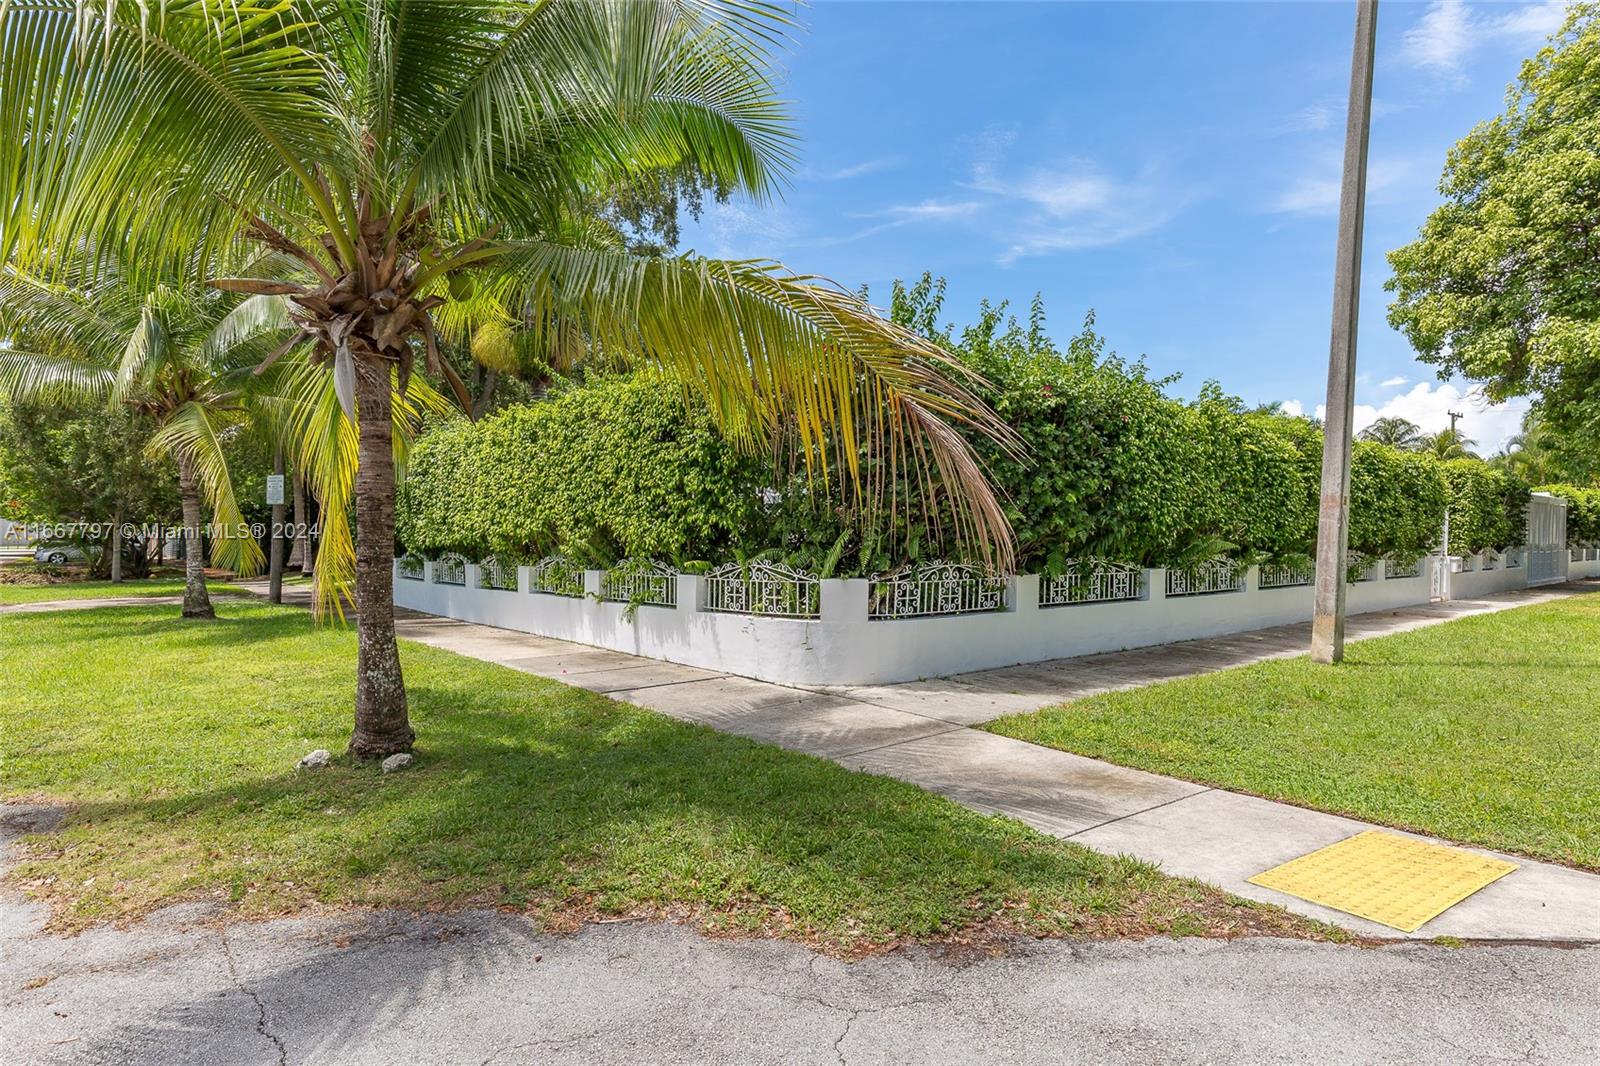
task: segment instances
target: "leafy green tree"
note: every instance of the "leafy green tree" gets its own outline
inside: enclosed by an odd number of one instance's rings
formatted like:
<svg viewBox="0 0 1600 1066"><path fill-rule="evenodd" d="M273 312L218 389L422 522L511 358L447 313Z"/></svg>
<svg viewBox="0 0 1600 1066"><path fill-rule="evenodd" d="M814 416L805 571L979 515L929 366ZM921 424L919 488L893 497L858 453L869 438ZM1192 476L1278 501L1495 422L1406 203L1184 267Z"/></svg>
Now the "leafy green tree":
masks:
<svg viewBox="0 0 1600 1066"><path fill-rule="evenodd" d="M29 265L49 250L88 240L150 270L203 262L242 235L295 263L291 277L214 279L229 290L288 296L304 355L332 373L343 405L359 423L354 584L359 613L354 754L368 758L410 749L413 735L393 627L391 574L396 490L391 413L396 386L403 397L417 364L451 382L464 408L471 397L439 352L436 314L481 299L545 339L575 339L613 359L663 365L701 394L732 436L751 447L784 435L818 472L842 455L834 486L872 501L885 496L853 460L862 441L925 465L930 486L959 516L952 536L992 546L996 561L1010 562L1006 519L956 421L1008 437L939 348L873 314L852 295L768 263L638 255L588 208L640 176L693 170L716 188L769 196L792 158L790 127L768 72L768 48L787 28L779 7L763 2L472 0L446 4L382 0L274 0L250 9L195 0L85 4L67 0L12 0L0 24L0 253ZM314 477L344 478L342 464L328 461ZM325 503L345 491L343 480L317 489Z"/></svg>
<svg viewBox="0 0 1600 1066"><path fill-rule="evenodd" d="M1491 400L1536 392L1551 428L1583 438L1592 452L1600 442L1600 102L1600 6L1573 4L1562 31L1522 68L1503 115L1477 126L1450 151L1439 188L1446 201L1429 216L1417 241L1390 253L1391 324L1404 332L1421 357L1441 369L1484 381Z"/></svg>
<svg viewBox="0 0 1600 1066"><path fill-rule="evenodd" d="M1552 429L1538 409L1534 408L1525 415L1520 432L1511 439L1501 454L1494 457L1491 462L1506 469L1532 485L1600 483L1600 456L1575 443L1571 438Z"/></svg>
<svg viewBox="0 0 1600 1066"><path fill-rule="evenodd" d="M175 471L169 459L150 460L144 452L157 427L152 419L120 408L110 409L96 402L70 405L0 402L0 518L18 522L65 526L89 559L95 576L118 576L121 556L113 554L113 546L122 540L115 532L124 524L166 526L178 512ZM124 545L137 577L143 573L147 559L142 542Z"/></svg>
<svg viewBox="0 0 1600 1066"><path fill-rule="evenodd" d="M258 572L264 559L254 539L244 531L223 444L254 400L252 367L262 356L248 343L269 327L283 328L282 311L272 300L237 301L217 292L201 293L158 285L144 294L133 289L114 265L101 267L97 278L84 275L88 263L76 262L59 269L60 281L6 267L0 274L0 391L21 400L109 401L151 421L156 429L141 451L146 459L170 458L175 463L185 532L186 582L182 615L188 618L214 617L205 582L202 501L212 509L214 562L248 576Z"/></svg>

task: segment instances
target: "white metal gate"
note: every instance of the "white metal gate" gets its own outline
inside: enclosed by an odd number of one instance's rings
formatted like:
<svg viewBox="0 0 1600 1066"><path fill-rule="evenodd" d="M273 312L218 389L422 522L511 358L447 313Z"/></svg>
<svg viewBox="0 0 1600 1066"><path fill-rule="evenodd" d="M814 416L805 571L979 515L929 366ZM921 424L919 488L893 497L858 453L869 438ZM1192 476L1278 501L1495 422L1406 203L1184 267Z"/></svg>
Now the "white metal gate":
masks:
<svg viewBox="0 0 1600 1066"><path fill-rule="evenodd" d="M1528 532L1527 575L1530 586L1567 581L1569 556L1567 548L1566 523L1567 501L1562 497L1544 493L1533 493L1530 499L1528 511Z"/></svg>

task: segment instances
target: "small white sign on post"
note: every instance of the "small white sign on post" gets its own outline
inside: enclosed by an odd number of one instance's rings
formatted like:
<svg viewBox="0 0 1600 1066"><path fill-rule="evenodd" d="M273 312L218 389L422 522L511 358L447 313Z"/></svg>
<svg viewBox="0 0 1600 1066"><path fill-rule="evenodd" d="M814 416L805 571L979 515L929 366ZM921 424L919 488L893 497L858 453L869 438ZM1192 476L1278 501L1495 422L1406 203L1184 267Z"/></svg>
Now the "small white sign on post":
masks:
<svg viewBox="0 0 1600 1066"><path fill-rule="evenodd" d="M280 474L267 475L266 484L266 503L270 506L285 505L285 476Z"/></svg>

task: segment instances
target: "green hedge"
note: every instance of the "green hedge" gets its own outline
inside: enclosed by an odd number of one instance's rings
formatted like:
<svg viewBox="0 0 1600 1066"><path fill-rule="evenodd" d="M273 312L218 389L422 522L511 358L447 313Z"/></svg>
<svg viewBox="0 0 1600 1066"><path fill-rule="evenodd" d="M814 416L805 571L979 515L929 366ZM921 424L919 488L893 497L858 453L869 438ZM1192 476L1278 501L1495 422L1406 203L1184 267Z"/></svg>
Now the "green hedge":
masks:
<svg viewBox="0 0 1600 1066"><path fill-rule="evenodd" d="M1356 442L1353 449L1349 549L1368 558L1391 555L1408 562L1435 549L1440 541L1442 520L1448 503L1447 485L1438 461L1432 455L1403 451L1376 443ZM1320 438L1316 450L1320 467Z"/></svg>
<svg viewBox="0 0 1600 1066"><path fill-rule="evenodd" d="M769 553L829 574L870 573L909 559L962 554L906 506L867 515L850 510L797 475L775 479L772 460L742 455L719 436L708 413L668 380L647 376L603 379L475 424L455 423L435 430L416 447L400 497L397 534L404 547L433 557L445 551L526 561L558 550L597 565L640 554L670 561L721 561ZM1037 320L1025 329L988 310L960 339L937 337L987 380L983 395L1028 444L1028 458L1020 462L981 440L973 442L994 478L1017 536L1019 570L1054 571L1070 558L1094 556L1147 565L1182 565L1221 550L1251 560L1304 558L1315 549L1322 429L1307 419L1250 411L1209 384L1192 404L1176 400L1139 364L1116 359L1089 325L1058 352ZM1448 502L1456 551L1507 547L1521 539L1527 487L1476 459L1450 462L1363 441L1353 453L1350 548L1364 556L1413 558L1435 548Z"/></svg>
<svg viewBox="0 0 1600 1066"><path fill-rule="evenodd" d="M650 556L678 562L724 558L740 544L762 536L761 487L770 482L770 466L739 454L721 439L706 411L687 405L677 385L653 375L607 379L542 402L508 409L477 424L455 422L429 433L415 448L397 504L397 536L404 547L431 557L454 551L476 560L491 554L509 561L529 561L557 551L587 562L609 562L626 556Z"/></svg>
<svg viewBox="0 0 1600 1066"><path fill-rule="evenodd" d="M1540 486L1538 490L1563 497L1568 501L1566 521L1568 543L1587 546L1600 544L1600 489L1583 487L1560 483Z"/></svg>
<svg viewBox="0 0 1600 1066"><path fill-rule="evenodd" d="M1449 551L1453 554L1470 554L1489 549L1501 550L1523 543L1526 531L1526 512L1529 494L1528 486L1511 474L1474 459L1456 459L1440 463L1449 495L1450 536Z"/></svg>

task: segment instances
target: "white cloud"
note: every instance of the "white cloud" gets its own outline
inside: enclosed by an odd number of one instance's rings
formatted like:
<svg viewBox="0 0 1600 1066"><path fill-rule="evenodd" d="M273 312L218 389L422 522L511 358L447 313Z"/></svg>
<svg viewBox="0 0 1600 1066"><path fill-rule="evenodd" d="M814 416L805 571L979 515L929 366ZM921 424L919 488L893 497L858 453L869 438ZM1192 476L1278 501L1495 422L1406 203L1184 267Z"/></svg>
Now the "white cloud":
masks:
<svg viewBox="0 0 1600 1066"><path fill-rule="evenodd" d="M1103 210L1109 203L1115 190L1111 182L1102 175L1072 170L1062 171L1035 171L1018 183L1008 188L1003 185L995 187L995 191L1015 196L1037 205L1053 216L1064 217L1086 211Z"/></svg>
<svg viewBox="0 0 1600 1066"><path fill-rule="evenodd" d="M958 201L938 201L930 199L915 204L895 205L873 214L907 221L932 220L941 220L971 215L983 205L974 200Z"/></svg>
<svg viewBox="0 0 1600 1066"><path fill-rule="evenodd" d="M1015 176L1001 176L991 159L976 166L971 187L989 195L1006 218L994 232L1015 234L997 260L1002 265L1011 265L1021 258L1116 244L1154 230L1169 221L1182 206L1180 198L1160 195L1151 179L1113 179L1091 163L1081 162L1035 168Z"/></svg>
<svg viewBox="0 0 1600 1066"><path fill-rule="evenodd" d="M1403 376L1395 376L1386 379L1380 383L1380 388L1392 388L1406 385L1410 379Z"/></svg>
<svg viewBox="0 0 1600 1066"><path fill-rule="evenodd" d="M1491 41L1504 40L1524 44L1538 44L1561 25L1565 15L1565 5L1560 2L1545 2L1522 5L1507 10L1502 6L1493 13L1479 13L1458 0L1435 0L1421 17L1403 36L1402 55L1414 65L1460 81L1460 67L1469 54Z"/></svg>
<svg viewBox="0 0 1600 1066"><path fill-rule="evenodd" d="M1414 65L1441 70L1455 70L1470 45L1469 12L1458 0L1436 0L1403 38L1403 53Z"/></svg>
<svg viewBox="0 0 1600 1066"><path fill-rule="evenodd" d="M957 201L939 201L930 199L914 204L893 205L880 210L853 216L857 218L882 220L874 224L846 234L824 237L805 243L820 247L835 246L861 240L887 231L914 224L947 222L972 215L982 208L982 204L975 200Z"/></svg>
<svg viewBox="0 0 1600 1066"><path fill-rule="evenodd" d="M1425 432L1431 433L1450 427L1449 412L1456 411L1464 414L1458 427L1465 436L1477 442L1474 450L1486 456L1499 451L1520 429L1521 421L1532 402L1522 397L1497 405L1488 404L1479 385L1461 387L1454 383L1418 382L1410 389L1378 405L1357 403L1354 413L1354 431L1359 432L1381 417L1401 417L1413 422ZM1321 420L1326 414L1325 404L1316 406L1316 417Z"/></svg>
<svg viewBox="0 0 1600 1066"><path fill-rule="evenodd" d="M1335 107L1326 103L1314 103L1296 111L1277 127L1273 132L1286 133L1326 130L1332 126L1336 115Z"/></svg>
<svg viewBox="0 0 1600 1066"><path fill-rule="evenodd" d="M899 157L886 157L867 160L830 171L814 172L807 175L818 180L835 181L846 180L892 169L900 165L902 161Z"/></svg>
<svg viewBox="0 0 1600 1066"><path fill-rule="evenodd" d="M1293 399L1281 402L1280 409L1283 414L1292 417L1302 417L1305 413L1305 408L1301 401Z"/></svg>
<svg viewBox="0 0 1600 1066"><path fill-rule="evenodd" d="M1336 211L1339 205L1341 192L1341 183L1338 178L1316 177L1303 177L1295 182L1272 203L1271 210L1282 213L1304 213L1321 214Z"/></svg>
<svg viewBox="0 0 1600 1066"><path fill-rule="evenodd" d="M795 239L796 229L786 208L778 204L759 206L737 200L726 203L712 203L707 205L702 215L701 225L710 247L696 250L714 257L728 259L765 258L780 254L784 247Z"/></svg>
<svg viewBox="0 0 1600 1066"><path fill-rule="evenodd" d="M1339 207L1342 182L1342 160L1330 155L1320 166L1317 173L1303 176L1295 181L1269 205L1269 210L1278 213L1318 215L1335 214ZM1369 204L1402 184L1416 172L1410 161L1387 159L1383 160L1369 160L1367 178L1367 195Z"/></svg>

